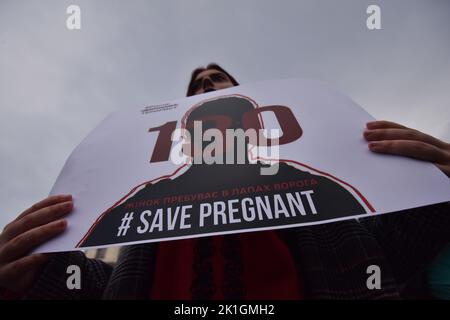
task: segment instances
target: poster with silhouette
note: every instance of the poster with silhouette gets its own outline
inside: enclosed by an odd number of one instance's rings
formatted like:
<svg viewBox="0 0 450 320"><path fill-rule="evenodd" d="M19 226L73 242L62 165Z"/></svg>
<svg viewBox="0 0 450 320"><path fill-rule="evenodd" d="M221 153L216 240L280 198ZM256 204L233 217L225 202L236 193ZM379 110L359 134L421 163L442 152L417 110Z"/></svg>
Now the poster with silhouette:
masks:
<svg viewBox="0 0 450 320"><path fill-rule="evenodd" d="M448 178L431 164L407 158L370 153L362 135L366 122L374 120L371 116L348 97L321 82L298 79L267 81L235 87L169 102L113 112L78 145L67 160L50 194L71 193L74 198L74 211L68 216L69 228L65 233L40 247L39 252L67 251L87 248L177 239L282 228L296 228L309 225L383 214L450 200L450 184Z"/></svg>

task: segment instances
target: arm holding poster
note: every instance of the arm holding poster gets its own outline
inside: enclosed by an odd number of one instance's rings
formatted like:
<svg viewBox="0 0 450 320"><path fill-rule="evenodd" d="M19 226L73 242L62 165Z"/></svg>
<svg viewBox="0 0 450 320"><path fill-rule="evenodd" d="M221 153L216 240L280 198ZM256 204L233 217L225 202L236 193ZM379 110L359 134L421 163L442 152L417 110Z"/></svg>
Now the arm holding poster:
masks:
<svg viewBox="0 0 450 320"><path fill-rule="evenodd" d="M39 271L48 260L50 256L43 254L28 255L34 248L65 230L68 222L62 218L71 211L73 207L72 197L69 195L61 195L57 196L51 196L35 204L23 212L13 221L6 226L0 236L0 287L14 291L21 294L30 288Z"/></svg>
<svg viewBox="0 0 450 320"><path fill-rule="evenodd" d="M97 299L101 298L111 272L112 267L98 260L87 259L82 252L75 252L51 254L41 254L27 255L35 247L64 231L67 225L64 216L70 213L73 207L72 197L68 195L59 195L46 198L26 210L13 221L5 227L0 237L0 291L5 290L14 296L33 299ZM66 285L67 269L70 265L80 266L82 274L85 275L82 290L68 290Z"/></svg>
<svg viewBox="0 0 450 320"><path fill-rule="evenodd" d="M426 279L419 279L422 275L416 270L425 270L430 263L443 249L450 241L450 202L437 205L429 206L415 209L411 209L409 213L403 214L386 215L372 219L370 218L362 220L376 237L390 261L396 278L399 283L413 282L411 286L421 286ZM393 122L385 121L367 122L367 128L364 132L364 136L369 143L370 150L374 152L399 155L419 159L433 163L450 178L450 144L418 131ZM417 287L409 290L416 291Z"/></svg>
<svg viewBox="0 0 450 320"><path fill-rule="evenodd" d="M450 144L414 129L408 128L402 125L393 122L385 121L375 121L367 123L367 130L364 131L364 136L369 143L369 147L371 151L379 153L391 154L414 158L433 163L450 178Z"/></svg>

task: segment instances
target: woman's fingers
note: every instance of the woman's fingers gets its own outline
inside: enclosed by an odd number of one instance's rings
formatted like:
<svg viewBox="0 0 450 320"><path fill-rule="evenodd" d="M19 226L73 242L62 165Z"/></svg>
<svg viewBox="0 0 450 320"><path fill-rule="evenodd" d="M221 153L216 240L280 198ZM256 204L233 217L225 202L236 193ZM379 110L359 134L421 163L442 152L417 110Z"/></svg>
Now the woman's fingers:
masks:
<svg viewBox="0 0 450 320"><path fill-rule="evenodd" d="M35 248L45 242L61 233L66 229L67 221L60 218L69 212L73 209L73 204L71 195L58 195L51 196L35 204L21 214L13 221L5 227L2 233L0 233L0 286L18 292L22 292L32 284L34 277L41 267L49 258L48 254L28 255Z"/></svg>
<svg viewBox="0 0 450 320"><path fill-rule="evenodd" d="M435 146L421 141L403 140L384 140L382 141L374 141L369 143L369 149L374 152L398 155L410 157L418 159L432 162L436 164L445 164L448 160L448 154L444 151Z"/></svg>
<svg viewBox="0 0 450 320"><path fill-rule="evenodd" d="M373 129L364 131L364 136L367 141L372 141L395 140L403 140L420 141L429 144L433 145L439 148L445 148L447 144L444 142L431 136L416 130L411 129L393 128L387 128L385 129Z"/></svg>
<svg viewBox="0 0 450 320"><path fill-rule="evenodd" d="M9 241L2 245L0 252L0 263L10 262L15 260L29 253L31 250L55 236L61 233L65 230L67 225L67 220L61 219L33 229L21 234Z"/></svg>
<svg viewBox="0 0 450 320"><path fill-rule="evenodd" d="M29 214L45 207L62 202L68 201L72 201L72 197L69 193L69 195L56 195L50 196L46 198L41 201L36 203L29 208L27 209L18 216L15 220L15 221L20 219Z"/></svg>
<svg viewBox="0 0 450 320"><path fill-rule="evenodd" d="M21 234L36 227L49 223L56 220L69 213L73 208L73 201L67 201L47 206L32 212L24 216L20 219L14 221L5 227L2 237L2 242L8 241Z"/></svg>
<svg viewBox="0 0 450 320"><path fill-rule="evenodd" d="M380 121L372 121L367 123L366 125L367 129L371 130L376 129L385 129L389 128L406 129L410 129L398 123L382 120Z"/></svg>
<svg viewBox="0 0 450 320"><path fill-rule="evenodd" d="M365 130L363 135L369 143L369 149L374 152L381 153L392 154L410 157L431 162L435 164L443 172L450 177L450 144L414 129L409 128L393 122L387 121L373 121L366 124L367 130Z"/></svg>

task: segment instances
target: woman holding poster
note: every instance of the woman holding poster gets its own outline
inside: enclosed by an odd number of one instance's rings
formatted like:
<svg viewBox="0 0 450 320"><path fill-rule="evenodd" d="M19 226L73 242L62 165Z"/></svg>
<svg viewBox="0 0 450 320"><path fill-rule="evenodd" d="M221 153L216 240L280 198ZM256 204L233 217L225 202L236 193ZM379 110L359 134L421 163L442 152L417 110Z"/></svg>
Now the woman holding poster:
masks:
<svg viewBox="0 0 450 320"><path fill-rule="evenodd" d="M24 298L157 299L296 299L309 298L342 299L392 298L411 297L417 286L418 275L423 274L428 264L449 241L450 216L448 203L416 209L409 213L386 215L362 221L350 220L321 225L275 231L265 231L154 243L124 247L115 269L99 261L88 259L80 252L45 255L26 255L34 247L64 231L66 225L63 217L70 212L73 206L70 196L54 196L41 201L26 211L6 227L0 238L0 286ZM378 121L368 124L364 134L372 151L415 157L434 163L450 177L450 158L448 144L414 130L389 122ZM331 179L284 164L280 166L280 183L286 181L286 177L296 176L295 180L314 180L327 189L345 206L351 206L355 213L370 212L370 203ZM217 64L194 70L188 89L188 96L238 85L237 81ZM202 182L194 180L213 168L202 169L194 168L170 182L171 186L150 185L137 193L136 197L152 194L164 188L176 189L184 178L201 191ZM66 271L69 264L81 267L85 285L79 290L69 290L66 285ZM368 267L376 265L383 271L379 290L373 290L367 286ZM204 105L189 115L186 122L209 113L217 115L215 108L220 108L217 102ZM242 167L223 176L224 181L230 176L248 177L254 181L253 167ZM236 128L240 125L232 113L241 114L243 109L232 108L226 110L234 121ZM252 107L251 103L242 99L226 105ZM321 209L310 206L308 214L312 216Z"/></svg>

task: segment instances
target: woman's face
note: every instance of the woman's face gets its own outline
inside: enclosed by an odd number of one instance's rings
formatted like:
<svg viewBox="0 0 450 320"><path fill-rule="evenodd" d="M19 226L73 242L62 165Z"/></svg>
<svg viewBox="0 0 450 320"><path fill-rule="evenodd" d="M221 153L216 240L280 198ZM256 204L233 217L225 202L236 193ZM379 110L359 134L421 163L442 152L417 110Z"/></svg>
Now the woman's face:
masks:
<svg viewBox="0 0 450 320"><path fill-rule="evenodd" d="M192 86L194 89L194 95L200 94L212 91L233 87L234 85L226 74L220 71L212 69L208 69L210 70L205 70L198 74L193 83Z"/></svg>

